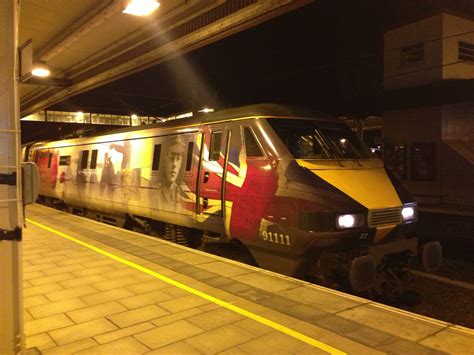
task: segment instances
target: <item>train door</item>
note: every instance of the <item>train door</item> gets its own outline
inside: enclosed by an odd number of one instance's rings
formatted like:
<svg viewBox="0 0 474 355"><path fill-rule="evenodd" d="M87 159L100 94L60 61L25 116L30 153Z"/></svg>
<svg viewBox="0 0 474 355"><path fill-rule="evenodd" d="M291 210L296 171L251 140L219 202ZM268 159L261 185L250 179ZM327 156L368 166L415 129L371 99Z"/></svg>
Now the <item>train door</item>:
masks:
<svg viewBox="0 0 474 355"><path fill-rule="evenodd" d="M214 231L225 232L225 225L226 183L225 185L227 170L228 160L232 130L224 125L213 125L207 127L203 134L202 139L200 173L200 178L198 182L198 197L197 212L203 220L211 224Z"/></svg>

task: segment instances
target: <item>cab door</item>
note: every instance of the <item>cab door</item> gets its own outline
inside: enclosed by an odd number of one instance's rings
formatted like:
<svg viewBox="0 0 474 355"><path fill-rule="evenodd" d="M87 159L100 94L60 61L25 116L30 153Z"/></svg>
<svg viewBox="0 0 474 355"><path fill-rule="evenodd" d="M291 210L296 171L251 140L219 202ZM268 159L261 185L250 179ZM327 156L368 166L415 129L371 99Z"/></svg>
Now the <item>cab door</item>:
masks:
<svg viewBox="0 0 474 355"><path fill-rule="evenodd" d="M217 231L224 232L225 205L226 193L225 179L226 179L230 140L232 131L224 125L213 125L207 127L203 133L202 156L201 160L199 186L199 201L197 213L201 215L203 219L213 224Z"/></svg>

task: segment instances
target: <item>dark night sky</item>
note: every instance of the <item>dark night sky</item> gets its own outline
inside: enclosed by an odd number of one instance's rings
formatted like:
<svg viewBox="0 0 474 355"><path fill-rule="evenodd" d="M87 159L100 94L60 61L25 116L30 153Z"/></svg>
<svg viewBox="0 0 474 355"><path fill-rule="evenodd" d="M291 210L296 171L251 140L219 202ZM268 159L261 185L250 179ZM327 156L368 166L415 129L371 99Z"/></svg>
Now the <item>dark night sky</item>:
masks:
<svg viewBox="0 0 474 355"><path fill-rule="evenodd" d="M141 72L68 100L51 108L60 110L128 114L133 112L145 115L167 115L192 109L193 102L200 106L210 105L216 108L222 108L262 102L273 102L297 104L340 115L359 115L380 114L382 107L382 89L383 33L385 28L404 19L414 17L440 7L456 7L459 11L473 11L473 0L319 0L314 3L200 49Z"/></svg>

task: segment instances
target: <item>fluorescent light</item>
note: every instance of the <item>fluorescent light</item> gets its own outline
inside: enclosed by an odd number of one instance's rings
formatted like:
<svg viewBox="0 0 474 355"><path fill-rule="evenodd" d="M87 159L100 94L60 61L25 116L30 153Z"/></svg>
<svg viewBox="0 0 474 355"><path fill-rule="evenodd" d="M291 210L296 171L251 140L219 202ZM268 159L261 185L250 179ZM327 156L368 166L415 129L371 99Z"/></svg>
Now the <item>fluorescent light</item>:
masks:
<svg viewBox="0 0 474 355"><path fill-rule="evenodd" d="M79 111L75 113L76 118L75 119L76 122L83 122L84 120L84 113L81 111Z"/></svg>
<svg viewBox="0 0 474 355"><path fill-rule="evenodd" d="M214 109L212 108L206 108L208 107L204 108L203 109L198 111L199 112L207 113L212 112L214 112Z"/></svg>
<svg viewBox="0 0 474 355"><path fill-rule="evenodd" d="M38 62L33 65L33 68L31 74L34 76L42 77L46 77L50 75L50 71L49 69L44 62Z"/></svg>
<svg viewBox="0 0 474 355"><path fill-rule="evenodd" d="M193 115L193 113L191 112L187 112L189 113L184 113L176 116L175 118L178 119L186 118L188 117L192 117Z"/></svg>
<svg viewBox="0 0 474 355"><path fill-rule="evenodd" d="M132 114L131 117L131 118L135 120L139 117L135 114Z"/></svg>
<svg viewBox="0 0 474 355"><path fill-rule="evenodd" d="M155 0L131 0L127 6L123 11L123 13L124 13L136 16L144 16L149 14L155 10L160 6L159 2Z"/></svg>

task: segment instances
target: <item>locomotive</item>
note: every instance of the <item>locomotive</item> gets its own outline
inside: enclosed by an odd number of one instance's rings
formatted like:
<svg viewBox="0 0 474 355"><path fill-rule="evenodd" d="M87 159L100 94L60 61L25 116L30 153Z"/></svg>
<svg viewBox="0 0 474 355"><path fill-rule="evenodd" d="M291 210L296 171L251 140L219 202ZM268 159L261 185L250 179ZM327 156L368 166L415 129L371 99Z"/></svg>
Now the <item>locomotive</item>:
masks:
<svg viewBox="0 0 474 355"><path fill-rule="evenodd" d="M399 292L410 258L420 256L426 269L433 269L440 265L441 251L439 243L433 242L421 246L410 230L417 217L417 205L382 163L342 121L324 114L276 104L260 104L220 111L195 117L120 129L93 136L30 144L24 149L25 159L37 163L40 173L40 194L43 201L108 223L121 225L192 247L207 246L233 246L260 267L291 276L319 281L326 285L348 285L357 292L370 290L379 293Z"/></svg>

